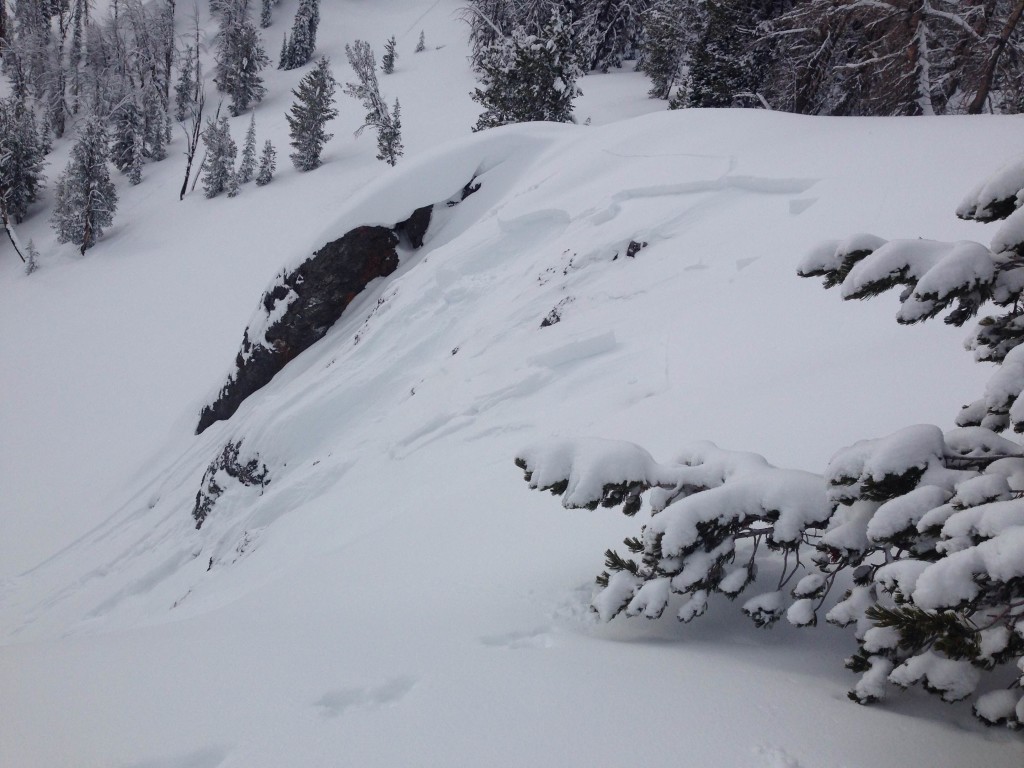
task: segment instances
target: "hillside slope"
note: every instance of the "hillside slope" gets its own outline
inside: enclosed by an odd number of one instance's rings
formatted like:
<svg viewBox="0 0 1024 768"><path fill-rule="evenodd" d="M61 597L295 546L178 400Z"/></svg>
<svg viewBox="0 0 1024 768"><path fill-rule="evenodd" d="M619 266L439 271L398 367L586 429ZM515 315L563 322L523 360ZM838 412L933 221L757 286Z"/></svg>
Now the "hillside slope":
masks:
<svg viewBox="0 0 1024 768"><path fill-rule="evenodd" d="M895 303L847 304L794 274L801 255L820 239L870 230L884 237L987 238L984 230L951 214L966 187L1016 154L1020 119L815 119L741 110L665 112L593 126L526 125L466 136L474 109L467 96L422 96L421 128L405 98L435 80L464 95L470 84L449 6L407 1L360 21L380 39L404 12L414 41L417 11L441 15L426 37L449 41L431 70L410 55L393 83L410 127L409 158L392 171L372 160L373 144L335 140L330 161L312 175L285 172L268 187L230 200L167 202L157 194L179 170L150 166L151 179L125 196L126 223L83 260L60 255L30 279L2 264L0 315L4 391L24 394L0 403L4 535L0 600L0 764L184 768L311 766L627 765L669 759L701 767L1020 766L1024 748L1014 735L980 728L965 708L949 708L916 691L876 708L857 707L844 698L852 679L840 664L854 642L838 630L753 629L725 602L692 626L660 621L596 625L586 607L603 552L637 527L607 512L568 511L526 488L511 460L522 445L548 436L589 435L633 440L662 458L696 438L763 453L776 464L820 471L833 450L916 421L949 425L958 405L977 393L986 374L961 348L958 328L896 326ZM420 251L404 251L398 272L372 284L329 332L226 420L195 437L197 411L222 382L262 291L277 273L357 224L396 222L421 205L451 199L473 178L480 191L436 216ZM230 484L199 531L190 513L209 464L229 441L268 467L265 489ZM17 540L43 558L48 526L74 516L95 527L35 568ZM640 78L624 72L593 80L591 113L609 111L621 82L643 94Z"/></svg>

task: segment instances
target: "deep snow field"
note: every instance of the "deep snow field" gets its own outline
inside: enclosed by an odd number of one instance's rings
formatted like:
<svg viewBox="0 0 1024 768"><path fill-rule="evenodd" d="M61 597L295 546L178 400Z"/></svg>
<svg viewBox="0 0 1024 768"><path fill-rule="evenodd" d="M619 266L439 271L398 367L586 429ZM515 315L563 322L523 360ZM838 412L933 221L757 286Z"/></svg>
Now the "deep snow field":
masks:
<svg viewBox="0 0 1024 768"><path fill-rule="evenodd" d="M385 97L401 99L406 156L394 170L376 161L373 135L352 139L363 112L343 95L322 169L301 175L287 161L286 109L302 72L268 72L269 96L256 111L258 139L274 138L280 171L271 185L208 201L197 191L179 202L182 136L134 189L119 176L120 211L111 230L85 257L55 242L46 222L52 192L21 230L43 252L42 270L27 278L10 248L0 247L0 725L0 767L257 768L284 766L682 766L726 768L1021 767L1024 742L916 689L866 709L847 701L852 634L834 628L757 630L724 600L693 624L635 619L598 624L587 607L604 552L641 525L610 511L563 510L555 498L529 491L512 461L521 446L556 435L631 439L664 460L694 439L761 453L775 464L821 472L834 450L921 421L949 427L959 406L977 397L989 372L962 349L963 328L896 325L896 298L855 304L794 275L801 256L820 240L868 231L887 237L988 240L993 231L952 214L967 189L1021 151L1021 118L822 119L746 110L668 112L646 97L646 80L627 70L585 78L575 126L530 124L470 135L476 115L463 26L454 0L345 0L323 4L319 47L346 81L345 42L399 38L398 71L380 79ZM199 409L221 386L264 289L278 273L360 223L394 224L420 206L451 199L474 177L481 190L435 216L422 250L403 252L399 271L370 285L334 328L224 422L194 436ZM231 487L198 532L190 513L206 467L229 439L267 464L272 482L264 489ZM298 2L284 0L265 39L272 56ZM51 178L64 166L67 140L51 162ZM231 121L236 140L245 134L247 114ZM624 255L630 240L649 243L634 258ZM430 49L412 53L421 28ZM562 321L540 327L556 306Z"/></svg>

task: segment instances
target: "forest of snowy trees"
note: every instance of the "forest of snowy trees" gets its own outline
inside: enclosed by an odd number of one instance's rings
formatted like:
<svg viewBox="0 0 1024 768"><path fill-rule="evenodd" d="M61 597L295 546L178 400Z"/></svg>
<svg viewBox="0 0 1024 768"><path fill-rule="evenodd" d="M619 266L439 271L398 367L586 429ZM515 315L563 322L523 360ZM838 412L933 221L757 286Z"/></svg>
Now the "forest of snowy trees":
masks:
<svg viewBox="0 0 1024 768"><path fill-rule="evenodd" d="M887 0L865 3L854 0L798 0L794 2L764 2L748 0L470 0L466 9L475 64L486 65L489 49L507 38L552 39L544 30L555 15L573 29L572 46L584 69L605 71L631 58L652 79L652 96L669 99L675 107L759 106L805 114L852 115L914 115L1021 111L1024 107L1021 72L1024 47L1020 23L1024 5L1020 0L995 0L987 4L957 0L937 6L922 0Z"/></svg>

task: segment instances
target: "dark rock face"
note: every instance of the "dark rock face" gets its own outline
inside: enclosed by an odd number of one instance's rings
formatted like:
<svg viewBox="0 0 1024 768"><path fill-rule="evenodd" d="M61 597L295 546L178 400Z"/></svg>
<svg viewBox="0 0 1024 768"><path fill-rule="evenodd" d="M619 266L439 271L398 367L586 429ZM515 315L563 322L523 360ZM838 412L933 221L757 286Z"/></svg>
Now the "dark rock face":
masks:
<svg viewBox="0 0 1024 768"><path fill-rule="evenodd" d="M277 311L279 302L287 302L287 308L263 332L263 338L250 338L251 328L246 330L241 350L236 359L236 372L228 380L214 403L202 409L196 432L201 433L214 422L229 418L249 395L266 385L290 360L324 336L355 297L373 280L393 273L398 265L397 245L400 239L393 228L379 226L362 226L327 244L291 273L283 275L261 301L268 318ZM409 221L416 220L415 227L409 226L406 231L412 241L420 243L429 222L431 207L417 211Z"/></svg>
<svg viewBox="0 0 1024 768"><path fill-rule="evenodd" d="M415 210L409 218L390 227L380 226L360 226L327 244L291 273L282 274L261 301L266 323L246 329L240 351L236 358L236 369L221 389L216 400L201 411L196 433L201 433L213 423L230 418L247 397L267 384L293 358L323 337L357 295L373 280L393 273L399 264L396 247L404 238L412 248L421 248L436 205L427 205ZM481 188L474 178L469 181L455 198L439 203L436 207L454 207Z"/></svg>
<svg viewBox="0 0 1024 768"><path fill-rule="evenodd" d="M422 207L414 211L410 218L396 225L395 229L398 233L403 234L408 238L412 247L417 249L423 246L423 239L429 226L432 217L433 205Z"/></svg>

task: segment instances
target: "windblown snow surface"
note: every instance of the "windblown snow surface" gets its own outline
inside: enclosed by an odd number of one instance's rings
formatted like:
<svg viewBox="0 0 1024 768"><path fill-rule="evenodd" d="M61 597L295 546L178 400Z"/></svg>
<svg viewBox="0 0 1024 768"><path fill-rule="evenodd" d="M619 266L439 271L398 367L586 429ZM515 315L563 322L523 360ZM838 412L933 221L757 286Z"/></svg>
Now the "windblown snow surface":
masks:
<svg viewBox="0 0 1024 768"><path fill-rule="evenodd" d="M522 125L469 136L476 112L455 3L343 3L325 10L323 48L344 80L343 43L401 32L398 72L381 80L386 97L401 97L408 155L395 170L375 162L372 138L350 139L361 113L345 103L322 168L304 176L284 167L268 188L245 187L239 199L176 198L177 160L149 166L139 188L122 187L121 218L86 258L53 243L41 214L23 227L44 253L43 270L26 278L6 250L0 264L0 525L0 765L5 767L214 768L298 766L588 766L675 765L747 768L1022 765L1020 737L976 723L965 705L947 706L916 690L867 709L847 701L852 636L833 628L756 630L725 600L689 626L671 619L597 622L587 607L604 552L641 525L610 511L563 510L556 499L529 490L512 461L519 448L549 438L590 436L631 440L664 461L695 438L763 454L776 465L822 472L833 451L920 421L948 427L959 405L977 396L988 373L961 349L962 329L895 324L896 300L849 304L794 274L797 263L819 240L856 234L988 241L991 231L952 216L962 192L1020 151L1021 119L815 119L743 110L661 112L613 122L611 117L657 110L639 76L625 72L587 78L577 114L592 126ZM399 272L372 284L331 331L223 422L195 437L198 409L221 385L261 293L275 275L357 224L398 222L420 205L452 199L474 177L481 190L435 217L421 251L403 251ZM190 515L206 467L229 440L267 464L272 481L262 490L229 484L200 531ZM276 141L285 166L287 92L302 73L273 73L256 128ZM284 2L271 33L279 32L295 3ZM412 54L421 27L432 49ZM630 259L629 241L648 243ZM540 327L556 308L561 322Z"/></svg>

